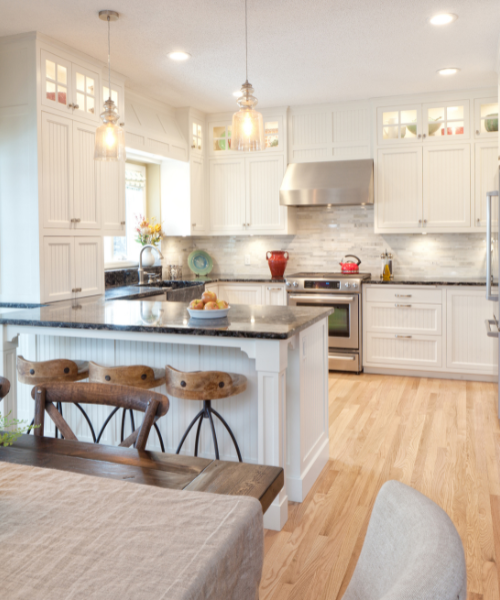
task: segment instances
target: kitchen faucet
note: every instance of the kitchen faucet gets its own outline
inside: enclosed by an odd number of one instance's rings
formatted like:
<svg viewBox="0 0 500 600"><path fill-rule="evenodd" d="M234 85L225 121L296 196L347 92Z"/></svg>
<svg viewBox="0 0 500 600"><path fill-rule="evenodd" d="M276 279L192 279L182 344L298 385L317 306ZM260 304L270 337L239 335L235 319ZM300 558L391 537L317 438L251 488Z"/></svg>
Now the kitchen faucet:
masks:
<svg viewBox="0 0 500 600"><path fill-rule="evenodd" d="M146 244L148 245L143 246L140 252L139 259L139 267L138 271L139 277L139 286L147 285L144 280L144 276L147 274L151 276L153 274L147 272L143 269L142 262L142 255L145 249L148 248L154 249L158 253L160 258L163 259L163 256L160 250L151 244Z"/></svg>

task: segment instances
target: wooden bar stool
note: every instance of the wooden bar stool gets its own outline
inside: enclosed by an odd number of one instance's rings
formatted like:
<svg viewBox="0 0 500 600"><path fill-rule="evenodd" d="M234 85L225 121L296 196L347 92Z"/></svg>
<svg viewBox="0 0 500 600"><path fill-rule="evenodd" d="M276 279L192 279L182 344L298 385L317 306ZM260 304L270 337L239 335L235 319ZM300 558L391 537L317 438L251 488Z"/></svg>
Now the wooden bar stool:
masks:
<svg viewBox="0 0 500 600"><path fill-rule="evenodd" d="M146 390L136 389L129 386L122 386L91 383L83 383L79 384L55 382L37 385L33 388L31 394L35 402L35 425L39 427L35 430L34 435L44 437L44 421L46 412L60 430L65 440L71 440L78 441L76 436L54 404L68 403L75 404L80 402L90 404L109 406L113 406L117 409L122 408L129 410L136 410L145 413L143 421L140 427L132 432L119 446L126 447L132 446L140 451L145 449L151 428L157 420L168 412L170 402L166 396Z"/></svg>
<svg viewBox="0 0 500 600"><path fill-rule="evenodd" d="M23 356L18 356L17 361L17 367L18 381L29 385L48 384L46 383L60 382L71 383L80 381L89 377L89 363L86 361L74 361L67 359L59 359L37 362L25 360ZM96 438L93 426L85 410L77 402L75 405L83 415L87 422L91 431L94 443ZM62 416L62 404L58 403L57 408ZM55 437L58 438L58 429L56 426L55 433ZM31 425L35 424L33 419Z"/></svg>
<svg viewBox="0 0 500 600"><path fill-rule="evenodd" d="M143 365L121 366L108 367L89 362L89 381L93 383L100 383L127 386L143 389L152 389L164 385L166 381L165 374L165 369L156 369ZM125 420L127 412L129 413L131 430L135 431L135 421L132 409L124 408L122 415L121 430L121 442L124 441ZM109 422L119 408L119 407L112 411L104 423L97 437L98 443L104 431ZM164 443L159 429L155 421L153 425L158 436L162 452L165 452Z"/></svg>
<svg viewBox="0 0 500 600"><path fill-rule="evenodd" d="M0 377L0 400L1 400L9 393L11 384L10 385L10 381L6 378L2 377Z"/></svg>
<svg viewBox="0 0 500 600"><path fill-rule="evenodd" d="M183 400L203 400L203 407L192 421L183 436L176 451L179 454L183 444L194 425L198 422L195 444L195 456L198 456L199 438L203 419L208 419L210 423L215 451L216 459L220 458L216 433L212 415L216 416L222 423L230 435L238 456L239 461L243 462L240 450L234 435L228 424L218 412L211 405L211 401L226 398L242 393L247 388L247 378L243 375L215 371L207 372L181 372L167 365L166 370L166 381L167 393Z"/></svg>

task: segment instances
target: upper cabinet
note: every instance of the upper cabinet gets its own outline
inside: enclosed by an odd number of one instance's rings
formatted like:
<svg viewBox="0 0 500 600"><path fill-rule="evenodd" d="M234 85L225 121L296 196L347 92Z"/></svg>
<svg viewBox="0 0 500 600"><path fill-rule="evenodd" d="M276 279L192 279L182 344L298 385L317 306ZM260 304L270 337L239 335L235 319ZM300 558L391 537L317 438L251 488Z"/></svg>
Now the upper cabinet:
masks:
<svg viewBox="0 0 500 600"><path fill-rule="evenodd" d="M494 97L476 99L474 102L474 136L480 140L484 140L490 138L497 138L498 134L498 98Z"/></svg>
<svg viewBox="0 0 500 600"><path fill-rule="evenodd" d="M42 105L54 108L68 114L73 114L95 122L99 121L100 107L100 77L97 70L93 70L65 59L45 50L41 50L41 97Z"/></svg>
<svg viewBox="0 0 500 600"><path fill-rule="evenodd" d="M220 121L214 121L209 123L210 144L210 154L214 156L222 156L226 153L231 153L232 120L222 120ZM280 115L264 117L264 138L265 148L260 152L284 152L284 140L283 123L285 119Z"/></svg>
<svg viewBox="0 0 500 600"><path fill-rule="evenodd" d="M360 159L372 157L371 145L370 107L368 103L353 102L326 106L290 108L288 112L288 158L290 163Z"/></svg>
<svg viewBox="0 0 500 600"><path fill-rule="evenodd" d="M407 104L377 108L377 140L379 145L418 143L442 141L464 140L470 137L469 101L443 101L421 104Z"/></svg>

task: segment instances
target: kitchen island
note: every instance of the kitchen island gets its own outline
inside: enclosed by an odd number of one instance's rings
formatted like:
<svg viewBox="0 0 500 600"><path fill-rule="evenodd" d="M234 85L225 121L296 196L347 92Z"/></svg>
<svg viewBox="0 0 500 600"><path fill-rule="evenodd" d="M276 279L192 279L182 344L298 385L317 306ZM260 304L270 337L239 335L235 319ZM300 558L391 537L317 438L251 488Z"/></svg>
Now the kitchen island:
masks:
<svg viewBox="0 0 500 600"><path fill-rule="evenodd" d="M216 402L215 406L228 422L237 439L245 462L284 467L286 484L265 515L265 527L280 530L288 518L288 500L302 502L328 460L328 338L327 319L333 310L326 308L243 305L233 305L227 319L204 321L190 319L185 303L142 301L108 301L91 298L74 303L70 301L0 314L2 333L2 356L0 374L10 379L13 385L7 408L17 412L17 418L31 420L34 409L29 386L16 383L15 359L18 354L35 361L63 358L94 361L106 365L144 364L154 368L170 365L183 371L218 370L244 374L248 380L248 387L242 394ZM200 403L171 398L171 409L159 422L167 452L174 452L184 431L199 409ZM65 417L81 441L92 441L83 416L68 407ZM221 460L237 460L235 451L226 432L217 423ZM203 427L200 456L214 457L210 431ZM92 422L102 424L111 409L89 405L88 410ZM114 420L102 442L109 444L119 444L119 420ZM182 451L192 455L194 451L194 435L189 437ZM158 438L152 435L149 448L159 450Z"/></svg>

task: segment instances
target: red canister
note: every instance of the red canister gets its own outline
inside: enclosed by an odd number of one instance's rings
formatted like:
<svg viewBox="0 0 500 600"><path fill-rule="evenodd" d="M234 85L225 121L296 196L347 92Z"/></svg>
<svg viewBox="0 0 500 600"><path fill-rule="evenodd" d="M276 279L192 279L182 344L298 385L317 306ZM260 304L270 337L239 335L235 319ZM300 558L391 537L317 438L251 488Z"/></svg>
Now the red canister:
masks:
<svg viewBox="0 0 500 600"><path fill-rule="evenodd" d="M266 255L271 273L273 279L279 279L283 278L289 256L288 252L284 251L268 251Z"/></svg>

